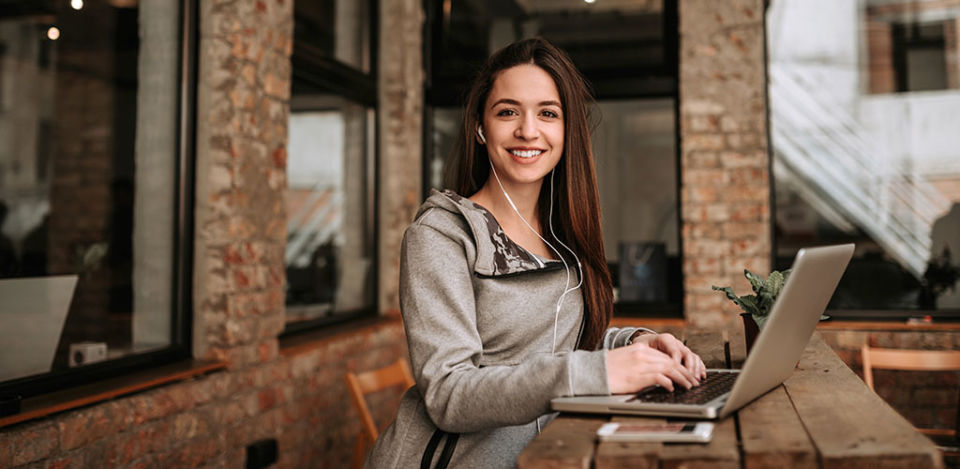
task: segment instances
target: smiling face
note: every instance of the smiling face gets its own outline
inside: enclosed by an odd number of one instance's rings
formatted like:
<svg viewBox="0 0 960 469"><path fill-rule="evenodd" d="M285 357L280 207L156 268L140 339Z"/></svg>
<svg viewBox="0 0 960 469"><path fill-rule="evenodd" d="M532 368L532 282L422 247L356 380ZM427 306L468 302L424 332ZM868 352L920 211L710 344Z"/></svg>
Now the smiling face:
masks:
<svg viewBox="0 0 960 469"><path fill-rule="evenodd" d="M564 117L558 90L551 76L537 65L523 64L506 69L498 74L484 106L483 119L483 132L486 139L486 149L500 178L504 185L540 184L545 176L551 171L561 158L564 146Z"/></svg>

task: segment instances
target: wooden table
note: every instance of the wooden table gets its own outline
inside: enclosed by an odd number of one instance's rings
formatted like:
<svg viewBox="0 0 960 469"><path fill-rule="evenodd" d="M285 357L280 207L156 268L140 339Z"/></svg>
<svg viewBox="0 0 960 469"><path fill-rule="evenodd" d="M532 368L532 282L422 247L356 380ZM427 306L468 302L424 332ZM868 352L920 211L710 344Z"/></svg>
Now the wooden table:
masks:
<svg viewBox="0 0 960 469"><path fill-rule="evenodd" d="M815 333L792 376L784 383L727 418L718 421L712 441L708 444L597 443L595 431L606 421L662 423L665 419L622 416L603 416L563 413L548 425L518 458L518 468L672 468L676 467L747 468L888 468L897 467L942 468L942 459L936 447L868 388ZM740 366L744 356L742 338L734 336L725 348L721 333L694 333L685 338L689 347L701 355L708 367Z"/></svg>

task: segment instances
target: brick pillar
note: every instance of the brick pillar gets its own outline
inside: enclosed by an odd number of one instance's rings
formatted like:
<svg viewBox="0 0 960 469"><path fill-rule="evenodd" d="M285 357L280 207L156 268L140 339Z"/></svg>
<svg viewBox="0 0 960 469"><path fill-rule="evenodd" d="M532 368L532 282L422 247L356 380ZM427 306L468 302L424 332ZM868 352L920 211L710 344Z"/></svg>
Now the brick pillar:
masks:
<svg viewBox="0 0 960 469"><path fill-rule="evenodd" d="M711 285L732 285L736 291L750 290L742 274L744 268L765 273L770 269L770 183L767 138L763 0L681 0L679 4L680 59L681 199L684 262L685 310L688 321L695 327L718 327L733 319L738 309L717 292L711 290Z"/></svg>
<svg viewBox="0 0 960 469"><path fill-rule="evenodd" d="M379 97L378 124L379 146L378 214L379 280L378 308L382 312L397 312L398 306L399 249L403 231L411 221L421 201L423 82L422 51L422 27L424 16L421 0L380 0L379 66L378 87Z"/></svg>
<svg viewBox="0 0 960 469"><path fill-rule="evenodd" d="M960 89L960 36L960 18L954 18L944 23L945 48L948 88L953 89Z"/></svg>
<svg viewBox="0 0 960 469"><path fill-rule="evenodd" d="M289 108L293 19L292 0L242 0L231 2L201 0L197 132L194 356L208 358L226 358L234 368L274 359L277 354L277 336L284 328L284 253L286 232L283 194L286 187L285 167Z"/></svg>
<svg viewBox="0 0 960 469"><path fill-rule="evenodd" d="M868 79L868 88L870 93L892 93L896 91L896 79L893 65L892 44L892 28L889 22L870 20L867 23Z"/></svg>

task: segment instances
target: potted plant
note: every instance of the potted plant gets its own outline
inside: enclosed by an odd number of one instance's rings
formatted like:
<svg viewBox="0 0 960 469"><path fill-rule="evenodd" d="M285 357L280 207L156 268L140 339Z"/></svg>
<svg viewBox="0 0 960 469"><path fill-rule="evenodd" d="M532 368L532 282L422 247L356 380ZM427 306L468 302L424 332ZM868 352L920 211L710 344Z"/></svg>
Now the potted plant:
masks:
<svg viewBox="0 0 960 469"><path fill-rule="evenodd" d="M789 269L782 272L774 270L768 275L766 279L745 269L743 274L751 284L754 294L737 296L731 287L722 287L712 286L713 290L724 292L729 299L743 310L741 317L744 323L744 328L747 351L749 352L757 335L767 319L774 303L789 277L791 271ZM825 315L820 319L826 319Z"/></svg>

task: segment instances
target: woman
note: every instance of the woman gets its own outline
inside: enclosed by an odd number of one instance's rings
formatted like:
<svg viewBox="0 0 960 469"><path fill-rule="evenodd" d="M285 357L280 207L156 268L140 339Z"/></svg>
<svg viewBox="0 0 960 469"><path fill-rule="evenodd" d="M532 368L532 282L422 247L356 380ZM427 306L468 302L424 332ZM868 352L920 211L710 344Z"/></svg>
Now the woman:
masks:
<svg viewBox="0 0 960 469"><path fill-rule="evenodd" d="M549 400L561 396L635 392L651 385L694 387L706 373L702 361L673 336L632 328L607 328L612 314L612 288L602 244L598 196L587 121L588 87L565 54L540 38L515 43L493 54L479 74L468 96L457 152L456 191L433 192L404 235L401 259L400 300L416 384L404 395L395 421L378 439L367 462L368 467L513 467L518 454L550 419Z"/></svg>

